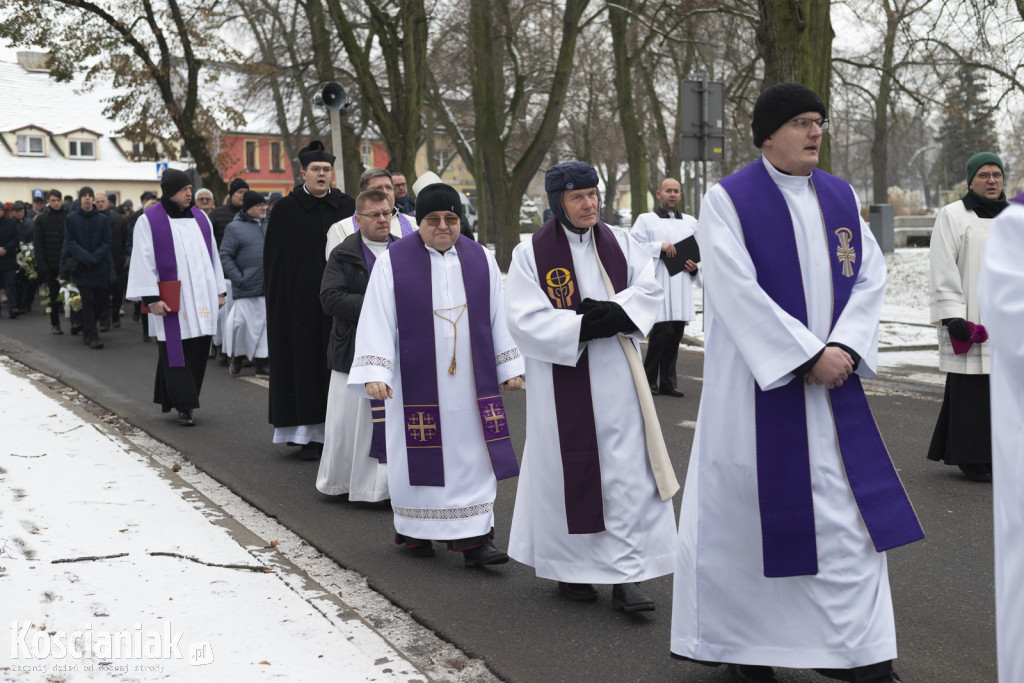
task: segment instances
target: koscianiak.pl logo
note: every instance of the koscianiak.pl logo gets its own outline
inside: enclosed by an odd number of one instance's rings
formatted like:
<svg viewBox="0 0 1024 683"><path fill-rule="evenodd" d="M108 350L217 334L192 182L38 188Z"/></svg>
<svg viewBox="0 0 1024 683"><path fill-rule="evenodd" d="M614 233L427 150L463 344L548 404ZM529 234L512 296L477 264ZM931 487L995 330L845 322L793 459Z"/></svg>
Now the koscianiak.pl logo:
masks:
<svg viewBox="0 0 1024 683"><path fill-rule="evenodd" d="M132 630L116 631L94 630L91 623L85 623L79 631L47 630L45 626L26 622L11 622L10 641L10 658L16 662L23 662L28 666L41 660L83 660L85 667L89 661L112 667L120 664L139 663L149 660L187 660L193 667L213 663L213 650L209 642L192 643L187 647L188 656L183 655L180 642L183 636L182 632L173 630L171 622L163 622L161 630L144 630L141 623L135 623Z"/></svg>

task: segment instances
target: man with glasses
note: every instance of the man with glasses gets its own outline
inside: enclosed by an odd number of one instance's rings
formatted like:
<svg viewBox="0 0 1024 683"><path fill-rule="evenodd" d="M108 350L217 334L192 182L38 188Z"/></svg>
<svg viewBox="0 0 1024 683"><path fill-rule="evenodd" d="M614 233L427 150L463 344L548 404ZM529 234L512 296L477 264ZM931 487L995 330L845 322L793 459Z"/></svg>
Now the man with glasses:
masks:
<svg viewBox="0 0 1024 683"><path fill-rule="evenodd" d="M494 506L498 480L518 475L518 468L500 393L522 387L523 360L507 330L503 309L502 275L493 257L475 241L460 239L461 196L454 188L438 182L425 188L416 201L418 232L396 242L376 259L361 309L348 388L377 401L385 401L388 484L394 513L395 541L414 557L434 556L433 540L445 540L452 551L462 552L467 568L507 563L508 555L493 546Z"/></svg>
<svg viewBox="0 0 1024 683"><path fill-rule="evenodd" d="M399 211L406 214L413 215L415 211L415 201L409 193L408 183L405 176L400 173L395 173L391 176L394 188L395 206Z"/></svg>
<svg viewBox="0 0 1024 683"><path fill-rule="evenodd" d="M977 284L989 229L994 219L1008 204L1003 188L1004 168L1002 160L994 153L985 152L973 155L967 162L968 191L962 198L940 209L935 220L929 253L930 269L930 320L938 329L939 351L939 368L947 373L944 397L927 455L928 459L959 467L969 480L987 482L992 481L992 458L989 386L989 346L982 337Z"/></svg>
<svg viewBox="0 0 1024 683"><path fill-rule="evenodd" d="M215 206L215 200L212 191L207 188L201 188L196 192L195 199L196 206L210 216L214 210Z"/></svg>
<svg viewBox="0 0 1024 683"><path fill-rule="evenodd" d="M269 420L275 427L273 442L302 445L301 456L304 460L318 460L322 452L330 372L327 362L327 348L333 320L323 312L318 298L325 264L326 237L329 226L355 213L355 201L332 185L335 157L326 152L322 142L315 140L298 152L303 182L295 187L289 195L276 203L268 221L264 246L264 263L269 351L274 364L269 393Z"/></svg>
<svg viewBox="0 0 1024 683"><path fill-rule="evenodd" d="M384 168L372 167L364 172L360 178L359 185L360 193L370 190L377 190L386 194L389 202L390 222L390 233L397 239L412 233L416 228L411 219L395 208L395 197L392 174ZM336 223L330 227L327 238L326 255L329 259L331 251L346 238L359 230L359 223L354 215Z"/></svg>
<svg viewBox="0 0 1024 683"><path fill-rule="evenodd" d="M823 132L828 126L826 107L817 94L800 84L786 83L767 88L759 97L753 110L753 140L763 156L711 188L704 199L697 228L705 290L706 333L704 386L681 509L674 587L671 650L678 657L708 664L729 663L734 681L777 682L772 667L811 668L837 681L895 682L896 637L885 550L923 538L923 533L873 420L859 378L875 376L879 321L886 279L884 256L860 215L860 205L850 184L817 168Z"/></svg>

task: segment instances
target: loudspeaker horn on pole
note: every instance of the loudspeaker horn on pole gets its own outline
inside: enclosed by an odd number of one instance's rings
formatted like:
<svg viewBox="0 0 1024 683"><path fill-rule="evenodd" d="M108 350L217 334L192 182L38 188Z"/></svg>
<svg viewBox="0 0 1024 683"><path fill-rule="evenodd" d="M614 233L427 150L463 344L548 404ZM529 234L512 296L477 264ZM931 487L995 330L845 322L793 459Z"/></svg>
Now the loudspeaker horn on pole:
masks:
<svg viewBox="0 0 1024 683"><path fill-rule="evenodd" d="M343 87L339 84L335 82L325 83L322 89L321 96L324 106L328 109L342 111L346 109L349 103L349 99Z"/></svg>

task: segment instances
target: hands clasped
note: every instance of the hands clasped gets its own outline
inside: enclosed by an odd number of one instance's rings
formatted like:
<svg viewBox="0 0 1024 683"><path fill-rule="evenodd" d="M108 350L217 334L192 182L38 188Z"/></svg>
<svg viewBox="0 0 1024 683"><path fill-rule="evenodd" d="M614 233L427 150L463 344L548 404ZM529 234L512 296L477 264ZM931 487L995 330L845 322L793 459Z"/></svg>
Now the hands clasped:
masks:
<svg viewBox="0 0 1024 683"><path fill-rule="evenodd" d="M611 337L621 332L627 333L631 332L637 328L619 304L613 301L599 301L587 298L582 301L577 308L576 313L583 316L580 334L580 341L583 342L595 339Z"/></svg>
<svg viewBox="0 0 1024 683"><path fill-rule="evenodd" d="M806 384L825 385L829 390L841 386L854 370L853 360L849 354L841 348L829 345L805 377Z"/></svg>

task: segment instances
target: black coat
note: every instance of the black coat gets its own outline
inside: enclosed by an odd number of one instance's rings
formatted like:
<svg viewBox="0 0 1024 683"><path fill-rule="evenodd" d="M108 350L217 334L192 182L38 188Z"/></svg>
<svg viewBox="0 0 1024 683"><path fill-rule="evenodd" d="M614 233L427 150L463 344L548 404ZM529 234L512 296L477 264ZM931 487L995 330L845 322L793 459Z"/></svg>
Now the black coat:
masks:
<svg viewBox="0 0 1024 683"><path fill-rule="evenodd" d="M60 271L61 279L70 280L80 287L102 288L109 284L114 270L110 255L111 231L110 223L106 216L94 208L88 212L78 209L68 216L65 223L65 237ZM73 273L67 263L66 257L72 257L79 263Z"/></svg>
<svg viewBox="0 0 1024 683"><path fill-rule="evenodd" d="M116 209L112 208L103 212L110 222L111 228L111 241L110 252L116 272L120 274L128 269L127 247L129 235L128 219Z"/></svg>
<svg viewBox="0 0 1024 683"><path fill-rule="evenodd" d="M271 376L269 398L269 420L276 428L325 423L330 371L327 364L327 348L332 320L321 309L319 294L325 263L326 236L331 224L355 214L355 202L351 197L334 188L323 198L312 197L300 183L288 196L278 201L271 213L265 237L264 266L269 348L274 370Z"/></svg>
<svg viewBox="0 0 1024 683"><path fill-rule="evenodd" d="M20 242L18 234L18 224L14 219L0 215L0 247L4 248L6 253L0 257L0 272L7 272L17 269L17 256ZM16 307L16 302L12 302L11 306Z"/></svg>
<svg viewBox="0 0 1024 683"><path fill-rule="evenodd" d="M42 278L49 276L56 278L59 272L61 255L63 246L65 231L65 221L70 212L62 208L54 212L48 205L35 219L35 232L34 239L36 268Z"/></svg>
<svg viewBox="0 0 1024 683"><path fill-rule="evenodd" d="M323 276L320 292L320 302L325 313L333 317L332 330L327 353L327 362L330 369L338 372L349 373L353 362L356 329L369 277L369 273L363 252L361 236L357 231L334 248L329 256ZM395 237L388 235L389 241L394 241Z"/></svg>
<svg viewBox="0 0 1024 683"><path fill-rule="evenodd" d="M214 236L216 240L217 244L221 244L227 225L233 221L237 213L242 207L234 207L228 199L228 204L223 204L213 209L209 216L212 224Z"/></svg>
<svg viewBox="0 0 1024 683"><path fill-rule="evenodd" d="M262 221L258 221L240 210L234 219L226 228L223 241L219 243L219 253L225 276L231 281L233 299L251 298L263 296L265 288L263 262L266 225Z"/></svg>

